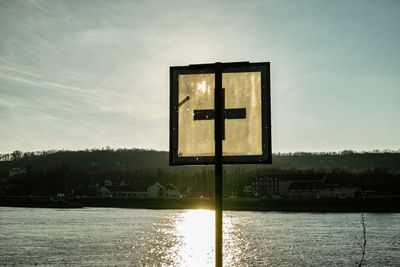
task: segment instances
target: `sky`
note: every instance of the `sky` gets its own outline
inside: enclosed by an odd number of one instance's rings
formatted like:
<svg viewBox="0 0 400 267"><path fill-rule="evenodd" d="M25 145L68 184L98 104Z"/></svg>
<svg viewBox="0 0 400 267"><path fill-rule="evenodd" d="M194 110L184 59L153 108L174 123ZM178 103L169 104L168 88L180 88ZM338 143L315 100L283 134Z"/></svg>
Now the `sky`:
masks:
<svg viewBox="0 0 400 267"><path fill-rule="evenodd" d="M116 1L0 0L0 153L9 153L15 150L38 151L55 149L116 148L145 148L169 151L169 67L192 64L242 61L271 63L272 152L364 150L400 148L400 0L349 0L321 1L317 0L207 1L164 1Z"/></svg>

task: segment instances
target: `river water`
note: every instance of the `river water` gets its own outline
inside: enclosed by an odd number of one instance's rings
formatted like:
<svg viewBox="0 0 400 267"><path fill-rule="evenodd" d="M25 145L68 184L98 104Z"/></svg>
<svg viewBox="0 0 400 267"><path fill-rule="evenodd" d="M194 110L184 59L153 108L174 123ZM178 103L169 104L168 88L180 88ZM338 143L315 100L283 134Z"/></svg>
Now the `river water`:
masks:
<svg viewBox="0 0 400 267"><path fill-rule="evenodd" d="M29 265L52 266L214 266L214 212L207 210L160 210L101 208L65 209L16 208L0 207L0 266L25 266ZM244 212L226 211L224 215L224 266L353 266L360 260L362 252L358 244L362 239L361 215L357 213L293 213L271 212ZM365 213L365 217L367 240L366 257L366 266L400 266L400 213L383 214Z"/></svg>

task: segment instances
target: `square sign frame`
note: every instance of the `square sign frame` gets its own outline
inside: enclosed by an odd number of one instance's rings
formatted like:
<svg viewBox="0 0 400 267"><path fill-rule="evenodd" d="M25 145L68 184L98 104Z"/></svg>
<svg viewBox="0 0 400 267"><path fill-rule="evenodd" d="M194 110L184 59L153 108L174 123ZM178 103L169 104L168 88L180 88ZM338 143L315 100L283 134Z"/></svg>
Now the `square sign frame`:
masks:
<svg viewBox="0 0 400 267"><path fill-rule="evenodd" d="M247 62L233 62L231 63L220 63L222 66L222 74L229 73L256 72L261 72L261 110L262 152L260 155L246 155L222 156L222 164L272 164L271 131L271 112L270 89L270 62L251 63ZM215 74L215 64L196 64L198 65L180 66L176 66L170 67L170 140L169 165L204 165L215 164L215 156L178 156L179 124L179 76L190 74Z"/></svg>

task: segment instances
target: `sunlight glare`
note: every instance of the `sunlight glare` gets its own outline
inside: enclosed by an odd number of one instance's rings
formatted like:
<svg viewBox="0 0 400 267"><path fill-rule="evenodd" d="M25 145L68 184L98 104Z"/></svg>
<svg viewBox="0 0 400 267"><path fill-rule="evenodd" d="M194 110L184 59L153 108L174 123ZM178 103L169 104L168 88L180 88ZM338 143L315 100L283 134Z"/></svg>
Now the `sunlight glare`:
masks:
<svg viewBox="0 0 400 267"><path fill-rule="evenodd" d="M203 82L197 84L197 87L198 91L204 94L206 91L206 86L207 86L205 81L201 81Z"/></svg>
<svg viewBox="0 0 400 267"><path fill-rule="evenodd" d="M181 238L181 243L178 248L179 252L178 253L183 266L197 266L212 265L214 260L214 235L215 231L214 226L214 211L208 210L190 210L181 215L183 216L177 222L176 229L177 233Z"/></svg>
<svg viewBox="0 0 400 267"><path fill-rule="evenodd" d="M197 209L195 210L188 210L180 214L178 218L175 218L175 224L172 231L176 241L170 252L173 257L173 262L179 266L201 267L210 266L214 266L215 254L214 245L215 247L215 212L212 210L207 210ZM238 244L235 234L239 222L234 220L232 216L224 215L224 238L224 266L241 266L237 264L238 258L234 256L241 254L241 248Z"/></svg>

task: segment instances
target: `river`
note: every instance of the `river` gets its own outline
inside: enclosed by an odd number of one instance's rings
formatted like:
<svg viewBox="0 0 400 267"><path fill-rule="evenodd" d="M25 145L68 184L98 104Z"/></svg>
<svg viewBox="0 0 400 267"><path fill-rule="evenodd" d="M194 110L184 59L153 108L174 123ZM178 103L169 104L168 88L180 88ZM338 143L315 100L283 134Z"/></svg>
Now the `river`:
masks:
<svg viewBox="0 0 400 267"><path fill-rule="evenodd" d="M214 266L214 212L209 210L161 210L102 208L64 209L24 208L0 207L0 266L27 266L31 265L50 266ZM249 212L227 211L224 215L224 266L354 266L361 258L361 247L357 244L363 241L361 214L357 213L295 213L273 212ZM366 266L400 266L400 213L365 213L364 217L366 226Z"/></svg>

